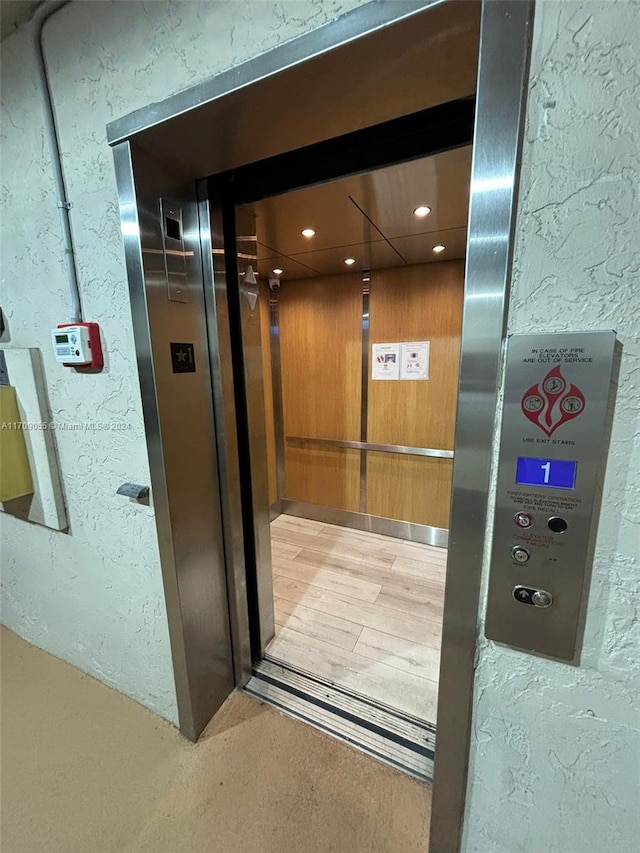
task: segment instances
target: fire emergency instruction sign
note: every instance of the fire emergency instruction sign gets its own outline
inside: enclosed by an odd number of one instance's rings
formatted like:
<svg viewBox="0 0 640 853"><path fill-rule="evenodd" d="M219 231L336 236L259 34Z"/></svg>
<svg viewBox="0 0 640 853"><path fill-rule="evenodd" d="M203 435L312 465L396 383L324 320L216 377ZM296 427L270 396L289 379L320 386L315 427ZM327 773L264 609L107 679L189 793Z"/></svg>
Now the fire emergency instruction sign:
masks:
<svg viewBox="0 0 640 853"><path fill-rule="evenodd" d="M430 341L413 341L413 342L377 343L372 345L372 365L371 376L372 380L429 380L429 361Z"/></svg>
<svg viewBox="0 0 640 853"><path fill-rule="evenodd" d="M566 347L533 347L522 357L522 365L529 367L539 378L523 392L520 403L522 413L529 422L534 425L549 438L562 426L582 414L587 406L585 395L580 386L571 380L594 364L594 354L585 346Z"/></svg>
<svg viewBox="0 0 640 853"><path fill-rule="evenodd" d="M508 345L504 395L505 413L502 429L498 484L509 519L515 516L521 539L533 524L534 513L558 514L563 524L569 525L565 515L593 502L593 487L586 484L592 476L593 461L602 454L604 424L609 398L615 340L614 332L587 332L513 336ZM536 548L553 546L562 549L567 537L560 539L553 528L539 530L540 524L535 524Z"/></svg>

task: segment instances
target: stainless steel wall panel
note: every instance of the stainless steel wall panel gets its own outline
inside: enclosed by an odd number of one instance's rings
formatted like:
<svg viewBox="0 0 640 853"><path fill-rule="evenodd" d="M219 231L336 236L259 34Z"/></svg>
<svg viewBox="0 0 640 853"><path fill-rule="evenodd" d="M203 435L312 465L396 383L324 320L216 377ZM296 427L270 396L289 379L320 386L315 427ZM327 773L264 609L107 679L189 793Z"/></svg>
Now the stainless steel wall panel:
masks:
<svg viewBox="0 0 640 853"><path fill-rule="evenodd" d="M256 277L257 267L255 216L248 206L236 207L236 240L236 254L237 262L244 384L247 417L250 484L244 484L251 494L255 565L257 601L259 621L258 627L261 657L275 633L273 586L271 561L270 510L268 481L264 386L263 346L269 346L269 342L261 339L259 286Z"/></svg>
<svg viewBox="0 0 640 853"><path fill-rule="evenodd" d="M278 296L277 291L272 291L269 297L269 309L270 315L269 320L270 338L269 342L271 358L273 403L276 461L276 479L277 501L281 500L286 494L285 459L285 442L283 424L283 410L282 387L280 341L280 332L278 302Z"/></svg>
<svg viewBox="0 0 640 853"><path fill-rule="evenodd" d="M466 790L478 613L498 390L508 300L522 128L534 3L523 0L490 0L483 5L471 190L460 374L446 592L439 687L438 724L430 842L431 853L454 853L459 850Z"/></svg>
<svg viewBox="0 0 640 853"><path fill-rule="evenodd" d="M362 356L361 373L361 425L360 434L361 444L366 443L368 426L368 389L369 365L370 317L370 289L369 285L370 277L370 272L363 272L363 277L361 345ZM367 477L367 450L363 445L360 456L360 513L366 513Z"/></svg>
<svg viewBox="0 0 640 853"><path fill-rule="evenodd" d="M204 303L197 204L193 185L183 186L183 175L175 174L129 143L122 143L115 152L121 216L147 435L162 568L176 683L180 728L184 735L195 741L234 685L217 464L213 440L215 436ZM188 303L170 301L167 292L160 201L163 194L181 203ZM173 372L171 342L193 347L195 372Z"/></svg>
<svg viewBox="0 0 640 853"><path fill-rule="evenodd" d="M447 529L358 512L285 499L280 502L277 514L285 514L365 531L442 548L447 548L449 533Z"/></svg>
<svg viewBox="0 0 640 853"><path fill-rule="evenodd" d="M251 678L252 668L243 525L238 452L234 382L232 363L226 270L224 256L221 252L224 246L222 214L220 206L208 198L208 181L199 181L198 191L205 299L213 391L213 401L216 423L216 439L229 595L230 624L234 651L233 657L236 684L243 685Z"/></svg>

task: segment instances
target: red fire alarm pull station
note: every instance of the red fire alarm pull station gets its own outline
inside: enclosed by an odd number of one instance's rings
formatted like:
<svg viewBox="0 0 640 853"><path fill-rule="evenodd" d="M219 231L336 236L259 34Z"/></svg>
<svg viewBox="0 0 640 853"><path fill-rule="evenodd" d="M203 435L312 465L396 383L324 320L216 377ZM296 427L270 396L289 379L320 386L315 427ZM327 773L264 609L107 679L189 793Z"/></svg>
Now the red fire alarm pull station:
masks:
<svg viewBox="0 0 640 853"><path fill-rule="evenodd" d="M91 322L62 324L52 331L52 342L56 361L64 366L102 368L104 363L100 335L99 324Z"/></svg>

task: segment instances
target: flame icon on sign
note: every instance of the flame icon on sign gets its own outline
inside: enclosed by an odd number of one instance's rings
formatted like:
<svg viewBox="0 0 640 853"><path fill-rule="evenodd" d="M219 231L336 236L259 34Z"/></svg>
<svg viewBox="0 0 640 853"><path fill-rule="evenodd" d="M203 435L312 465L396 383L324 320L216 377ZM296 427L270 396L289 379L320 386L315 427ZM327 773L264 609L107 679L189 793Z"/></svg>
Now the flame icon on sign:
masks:
<svg viewBox="0 0 640 853"><path fill-rule="evenodd" d="M568 385L562 374L559 365L548 372L540 384L532 385L524 394L521 403L522 411L525 417L540 428L549 438L558 427L581 414L585 410L586 402L584 396L578 387L573 384Z"/></svg>

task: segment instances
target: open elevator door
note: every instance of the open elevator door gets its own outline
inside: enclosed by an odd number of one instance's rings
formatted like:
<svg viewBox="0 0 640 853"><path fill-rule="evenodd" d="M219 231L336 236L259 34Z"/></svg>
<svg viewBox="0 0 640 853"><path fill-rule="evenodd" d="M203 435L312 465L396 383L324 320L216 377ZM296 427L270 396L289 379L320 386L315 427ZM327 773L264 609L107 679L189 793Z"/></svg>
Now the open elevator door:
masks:
<svg viewBox="0 0 640 853"><path fill-rule="evenodd" d="M239 431L244 433L246 453L240 455L240 473L243 485L243 515L245 522L245 554L248 561L248 605L253 627L251 634L253 660L261 660L275 632L271 554L270 527L263 361L263 346L269 344L261 339L259 282L257 276L257 243L255 215L244 206L226 210L224 215L228 220L226 243L235 257L227 259L228 268L232 270L234 261L238 290L230 295L236 317L237 340L236 365L236 389L241 398L236 404Z"/></svg>
<svg viewBox="0 0 640 853"><path fill-rule="evenodd" d="M260 326L255 217L250 209L236 207L227 187L216 182L201 181L198 185L199 210L210 349L213 368L213 393L216 416L216 439L220 471L220 487L230 599L231 628L234 639L236 680L239 685L245 684L251 674L251 664L261 659L275 632L272 580L266 432L263 377L263 345Z"/></svg>
<svg viewBox="0 0 640 853"><path fill-rule="evenodd" d="M229 432L236 431L240 488L237 507L226 514L236 532L242 526L242 557L236 556L230 571L238 577L238 585L245 584L250 628L252 663L261 661L275 632L270 532L270 500L268 478L263 354L270 341L261 339L256 223L253 202L304 186L315 185L470 145L473 133L475 97L469 96L403 117L220 174L200 183L202 233L211 232L210 256L216 339L211 341L211 353L227 339L233 379L222 387L216 403L216 422L229 422ZM223 477L221 485L223 513L228 505ZM235 424L228 420L230 411L235 411ZM227 539L235 535L227 527ZM224 471L225 461L221 458L220 467ZM223 353L220 368L225 369Z"/></svg>
<svg viewBox="0 0 640 853"><path fill-rule="evenodd" d="M242 510L237 505L233 526L244 528L240 561L227 567L232 575L244 566L254 677L245 685L249 693L397 768L425 781L432 777L435 725L412 718L376 701L341 687L266 653L274 632L274 605L270 541L270 513L266 458L267 453L263 358L268 341L261 333L259 283L257 279L257 235L252 201L238 201L222 181L212 180L207 188L201 184L201 233L205 263L205 289L213 298L210 335L213 364L215 409L218 431L228 423L237 440L237 454ZM464 104L451 131L459 141L468 139L473 104ZM229 519L230 496L223 457L220 461L222 514ZM233 377L221 394L216 394L216 375L222 375L231 364ZM230 412L235 411L235 423L229 424ZM207 264L211 272L210 287L206 271ZM231 539L225 524L225 539ZM207 246L208 233L212 244Z"/></svg>
<svg viewBox="0 0 640 853"><path fill-rule="evenodd" d="M470 146L473 132L475 98L468 96L406 116L217 175L201 185L201 235L211 234L211 248L203 247L205 266L210 265L212 287L206 289L213 294L216 340L211 341L212 358L228 338L228 354L220 354L220 370L231 365L232 378L216 401L216 424L227 422L237 441L239 501L232 527L242 526L242 559L227 568L245 583L249 624L251 660L256 674L247 687L251 693L421 779L430 779L433 771L435 716L419 716L389 705L379 696L372 697L318 675L310 665L300 669L293 662L264 654L274 634L274 604L270 539L270 502L267 465L267 442L263 358L270 343L261 333L257 230L254 209L262 200L290 193L299 188L330 184L349 175L366 173ZM223 476L221 483L223 514L229 516ZM232 424L225 412L236 412ZM220 468L224 473L225 461L220 459Z"/></svg>

